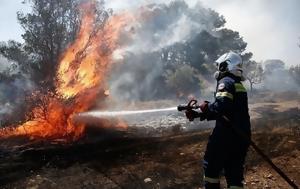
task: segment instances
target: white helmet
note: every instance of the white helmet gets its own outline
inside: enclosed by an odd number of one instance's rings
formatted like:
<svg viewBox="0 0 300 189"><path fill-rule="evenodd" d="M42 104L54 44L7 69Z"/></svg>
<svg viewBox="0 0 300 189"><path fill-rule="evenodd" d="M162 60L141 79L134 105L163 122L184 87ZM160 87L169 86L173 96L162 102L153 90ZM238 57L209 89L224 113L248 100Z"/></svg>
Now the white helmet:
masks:
<svg viewBox="0 0 300 189"><path fill-rule="evenodd" d="M215 61L217 65L218 71L222 73L228 72L238 77L241 77L243 81L244 80L243 73L243 63L242 59L240 55L231 51L229 52L224 54Z"/></svg>

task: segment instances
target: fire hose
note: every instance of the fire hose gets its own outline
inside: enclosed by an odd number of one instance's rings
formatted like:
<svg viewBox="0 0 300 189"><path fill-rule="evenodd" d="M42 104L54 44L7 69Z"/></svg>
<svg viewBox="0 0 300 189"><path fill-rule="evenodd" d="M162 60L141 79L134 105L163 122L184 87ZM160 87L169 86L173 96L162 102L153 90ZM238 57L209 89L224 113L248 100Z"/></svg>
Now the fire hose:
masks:
<svg viewBox="0 0 300 189"><path fill-rule="evenodd" d="M278 167L274 164L270 158L257 146L255 142L254 142L250 139L244 133L240 128L231 126L232 129L234 133L235 133L242 138L248 142L249 142L250 146L265 160L279 175L294 189L299 189L297 185ZM197 100L192 100L187 104L180 105L177 107L178 111L186 111L198 109L200 108L198 104L197 105ZM225 115L221 116L224 120L230 123L230 121Z"/></svg>

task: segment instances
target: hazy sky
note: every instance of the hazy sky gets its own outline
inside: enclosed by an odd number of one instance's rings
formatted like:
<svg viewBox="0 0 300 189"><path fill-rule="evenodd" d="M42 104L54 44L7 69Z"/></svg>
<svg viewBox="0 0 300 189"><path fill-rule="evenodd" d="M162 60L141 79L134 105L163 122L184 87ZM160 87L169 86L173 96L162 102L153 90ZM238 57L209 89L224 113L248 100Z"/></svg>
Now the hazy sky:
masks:
<svg viewBox="0 0 300 189"><path fill-rule="evenodd" d="M17 21L17 16L16 12L19 11L29 11L30 7L23 5L21 0L0 0L0 41L6 41L10 39L13 39L19 41L21 40L22 29L19 25Z"/></svg>
<svg viewBox="0 0 300 189"><path fill-rule="evenodd" d="M300 43L300 0L242 0L244 1L236 0L225 1L219 0L205 0L203 4L213 8L225 16L227 23L227 27L240 32L240 33L248 44L248 50L253 52L255 56L254 57L257 61L273 58L278 58L283 60L290 65L300 64L300 48L296 45Z"/></svg>
<svg viewBox="0 0 300 189"><path fill-rule="evenodd" d="M289 65L300 64L300 49L297 45L300 40L300 0L227 0L202 0L203 5L214 9L221 14L224 15L227 21L226 27L239 31L241 35L248 44L247 50L253 52L257 61L275 58L282 59ZM20 3L23 0L0 0L0 41L5 41L10 39L14 39L20 41L22 30L18 24L16 17L16 12L20 10L27 12L29 8ZM118 9L126 9L135 6L139 6L145 3L158 2L167 2L171 0L106 0L108 5L106 6ZM197 3L197 0L186 0L191 6Z"/></svg>

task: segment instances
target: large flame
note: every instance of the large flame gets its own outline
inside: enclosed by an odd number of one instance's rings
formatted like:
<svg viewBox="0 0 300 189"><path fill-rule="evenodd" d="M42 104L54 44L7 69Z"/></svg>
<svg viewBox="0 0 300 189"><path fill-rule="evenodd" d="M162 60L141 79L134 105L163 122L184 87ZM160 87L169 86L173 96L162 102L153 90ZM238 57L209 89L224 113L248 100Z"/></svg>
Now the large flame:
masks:
<svg viewBox="0 0 300 189"><path fill-rule="evenodd" d="M66 50L61 59L58 66L56 78L56 93L38 97L43 102L32 110L32 118L23 124L16 127L4 129L0 131L0 137L6 137L24 135L30 136L32 138L40 138L55 139L62 138L70 140L75 140L79 138L83 135L85 129L85 125L74 125L72 121L72 116L79 112L85 111L89 109L99 95L103 97L106 89L105 81L106 75L109 71L112 60L112 54L118 47L118 40L121 32L130 18L130 14L125 14L112 16L106 21L104 25L98 25L95 14L96 8L95 4L90 2L84 5L82 12L81 26L75 42Z"/></svg>

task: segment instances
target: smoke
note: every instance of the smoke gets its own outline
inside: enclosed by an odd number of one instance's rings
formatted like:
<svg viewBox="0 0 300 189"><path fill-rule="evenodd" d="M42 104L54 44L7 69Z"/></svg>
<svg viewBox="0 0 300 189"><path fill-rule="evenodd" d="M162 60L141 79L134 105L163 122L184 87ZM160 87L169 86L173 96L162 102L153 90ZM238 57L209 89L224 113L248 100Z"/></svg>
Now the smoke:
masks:
<svg viewBox="0 0 300 189"><path fill-rule="evenodd" d="M112 95L117 97L121 100L134 100L153 99L157 93L152 85L156 79L160 77L163 71L163 67L162 62L158 53L150 53L148 54L143 53L139 54L131 54L124 58L124 63L119 66L112 76L111 85L110 83L110 88Z"/></svg>
<svg viewBox="0 0 300 189"><path fill-rule="evenodd" d="M296 91L300 91L300 87L295 80L291 75L287 69L285 68L285 64L283 61L275 59L271 59L273 60L266 60L264 63L264 80L263 82L264 88L275 92Z"/></svg>
<svg viewBox="0 0 300 189"><path fill-rule="evenodd" d="M242 1L238 0L231 0L227 1L221 0L201 0L204 5L212 8L221 14L225 16L227 20L226 27L239 31L244 38L248 43L247 49L253 53L255 59L259 61L274 58L282 59L288 65L295 65L300 63L300 50L297 46L297 42L299 41L300 32L300 13L299 9L300 5L300 0L291 0L287 1L277 0L269 1L265 0L246 0Z"/></svg>
<svg viewBox="0 0 300 189"><path fill-rule="evenodd" d="M270 1L254 0L246 0L242 1L238 0L230 0L226 1L222 0L184 0L192 7L200 1L204 7L209 7L224 15L227 20L226 27L240 32L241 34L248 43L247 50L254 53L254 58L259 61L274 58L278 58L284 60L289 65L295 65L300 63L300 50L297 46L300 34L300 13L299 9L300 5L300 0L291 0L287 1L277 0ZM128 9L135 7L135 8L146 2L169 2L172 0L137 0L133 1L129 0L106 0L107 6L117 10Z"/></svg>
<svg viewBox="0 0 300 189"><path fill-rule="evenodd" d="M1 120L0 126L7 121L12 120L18 120L23 116L19 114L24 114L24 110L20 109L25 102L25 98L28 93L34 89L34 85L33 84L28 76L20 72L19 66L13 62L11 62L4 58L0 56L0 80L1 78L0 87L0 122Z"/></svg>
<svg viewBox="0 0 300 189"><path fill-rule="evenodd" d="M265 89L271 90L275 92L280 92L293 91L295 92L300 91L300 87L299 84L297 84L293 77L292 77L288 71L289 70L275 70L275 71L268 75L266 75L265 79L263 84L264 84Z"/></svg>
<svg viewBox="0 0 300 189"><path fill-rule="evenodd" d="M220 37L216 34L220 28L215 26L218 16L212 11L206 8L200 3L196 1L170 1L150 0L152 1L141 0L130 3L124 1L114 0L106 3L118 11L124 9L134 13L139 20L129 26L132 34L129 40L124 40L125 47L115 54L123 63L117 67L111 76L110 83L110 88L111 94L122 101L151 100L158 98L162 92L167 93L171 93L163 84L165 79L164 76L166 62L162 58L164 49L181 44L186 44L194 40L197 35L204 30L216 38ZM278 1L274 4L272 4L270 9L266 10L266 6L271 3L255 1L253 2L247 1L247 5L253 9L257 9L258 13L253 15L245 10L241 18L236 14L240 11L235 11L237 5L243 5L235 0L232 0L227 4L218 0L210 2L204 0L203 3L225 14L229 19L229 24L225 25L240 31L246 35L251 49L254 53L255 58L266 57L275 57L279 56L285 59L291 60L294 52L300 50L296 46L292 49L287 47L291 53L279 52L278 48L270 50L258 50L265 45L275 47L281 46L287 41L292 41L286 33L289 33L300 25L295 26L295 22L288 19L290 23L294 23L293 29L289 30L287 26L283 28L286 31L276 30L269 35L261 33L259 38L258 36L248 38L249 34L257 35L257 30L261 31L266 26L271 27L266 22L271 20L271 25L275 20L271 19L273 14L281 20L282 11L277 8L283 4ZM289 90L299 90L299 86L286 69L282 69L266 74L263 82L264 88L277 92ZM261 16L263 11L268 16L263 19L254 19L255 24L259 20L256 26L250 25L245 20ZM208 46L215 49L215 45L212 39ZM278 35L277 41L272 39L268 39L274 35ZM289 7L297 2L293 1L293 2L283 7L285 8ZM234 21L238 21L240 27L231 24ZM207 38L204 40L199 40L200 43L211 40ZM288 66L297 62L287 62ZM146 5L144 4L150 1L152 4ZM172 93L164 96L172 97ZM275 12L271 11L273 6ZM285 86L279 88L278 85ZM200 58L196 61L202 61ZM245 9L245 5L241 10Z"/></svg>
<svg viewBox="0 0 300 189"><path fill-rule="evenodd" d="M123 40L125 47L116 53L116 57L122 61L122 64L118 66L111 76L110 83L110 90L112 95L122 100L145 100L154 99L160 93L166 92L165 88L157 86L164 82L163 71L162 51L166 48L178 43L182 44L193 39L198 34L205 30L210 33L214 34L215 23L218 18L211 10L206 9L200 4L191 7L184 1L174 1L167 4L150 4L134 10L137 19L135 23L131 23L130 28L131 35L129 40Z"/></svg>
<svg viewBox="0 0 300 189"><path fill-rule="evenodd" d="M201 31L205 29L209 31L213 28L212 24L213 22L208 22L204 19L212 19L207 15L200 15L207 13L206 9L205 9L199 5L193 8L188 7L188 5L183 1L175 1L168 4L152 4L142 7L137 10L139 19L132 28L134 33L132 39L133 43L129 45L126 49L127 51L137 53L149 52L158 51L177 42L182 42L186 41L190 39Z"/></svg>

